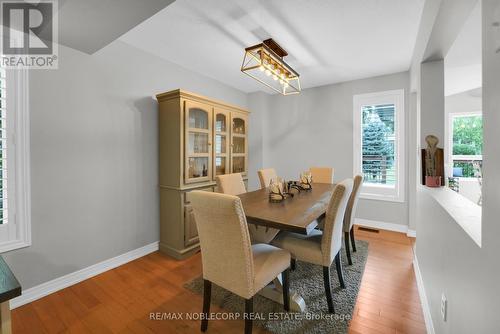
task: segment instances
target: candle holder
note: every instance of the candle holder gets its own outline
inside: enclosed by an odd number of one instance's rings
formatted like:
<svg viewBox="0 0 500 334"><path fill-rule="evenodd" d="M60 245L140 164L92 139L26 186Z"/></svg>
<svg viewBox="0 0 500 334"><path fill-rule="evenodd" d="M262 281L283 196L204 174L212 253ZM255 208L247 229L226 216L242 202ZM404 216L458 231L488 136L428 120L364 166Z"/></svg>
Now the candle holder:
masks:
<svg viewBox="0 0 500 334"><path fill-rule="evenodd" d="M302 189L307 191L312 190L312 175L310 171L305 171L307 172L302 172L300 175L300 186Z"/></svg>
<svg viewBox="0 0 500 334"><path fill-rule="evenodd" d="M278 177L278 178L275 179L271 179L269 187L269 201L273 203L277 203L281 202L287 198L289 197L293 197L293 195L288 191L290 190L287 182L286 182L282 179Z"/></svg>

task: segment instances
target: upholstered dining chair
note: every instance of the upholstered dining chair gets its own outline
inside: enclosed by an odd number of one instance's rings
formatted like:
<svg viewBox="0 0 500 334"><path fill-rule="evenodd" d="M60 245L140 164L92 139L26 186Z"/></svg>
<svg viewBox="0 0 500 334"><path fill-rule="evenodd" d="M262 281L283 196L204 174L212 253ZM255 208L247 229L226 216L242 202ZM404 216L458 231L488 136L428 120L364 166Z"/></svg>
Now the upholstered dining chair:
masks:
<svg viewBox="0 0 500 334"><path fill-rule="evenodd" d="M216 181L217 187L219 192L226 194L233 195L239 195L247 192L243 179L240 173L234 173L232 174L220 175L216 177Z"/></svg>
<svg viewBox="0 0 500 334"><path fill-rule="evenodd" d="M329 313L334 313L334 308L331 288L330 267L334 259L341 287L345 289L345 284L342 271L341 256L343 221L345 211L353 186L353 179L347 179L335 186L327 208L324 228L323 232L314 229L309 235L304 235L291 232L282 232L273 240L272 245L286 250L290 252L292 257L292 270L294 265L294 261L298 260L322 266L323 270L324 284Z"/></svg>
<svg viewBox="0 0 500 334"><path fill-rule="evenodd" d="M222 175L216 176L216 180L218 191L225 194L234 195L239 195L246 192L245 185L242 176L238 173ZM260 226L255 225L250 223L248 227L251 238L252 243L268 243L274 239L279 232L279 230L271 228Z"/></svg>
<svg viewBox="0 0 500 334"><path fill-rule="evenodd" d="M330 167L310 167L310 170L312 177L313 182L320 183L333 183L333 181L334 169Z"/></svg>
<svg viewBox="0 0 500 334"><path fill-rule="evenodd" d="M266 168L268 169L264 169L258 170L258 176L260 181L261 189L266 188L270 185L270 181L277 178L277 174L274 168Z"/></svg>
<svg viewBox="0 0 500 334"><path fill-rule="evenodd" d="M349 239L351 240L353 252L356 252L356 248L354 232L353 226L355 218L355 214L358 202L360 190L363 180L363 175L355 175L353 182L353 189L349 199L344 217L343 225L345 246L347 256L349 265L352 265L351 253L350 250Z"/></svg>
<svg viewBox="0 0 500 334"><path fill-rule="evenodd" d="M252 321L248 314L253 313L253 298L255 294L282 273L284 310L289 311L289 279L290 253L286 251L267 244L259 244L251 245L245 214L240 198L236 196L202 191L191 191L191 202L199 235L201 250L204 286L203 309L204 317L201 324L201 331L206 331L208 326L208 315L210 311L211 287L213 283L245 299L245 333L252 333Z"/></svg>

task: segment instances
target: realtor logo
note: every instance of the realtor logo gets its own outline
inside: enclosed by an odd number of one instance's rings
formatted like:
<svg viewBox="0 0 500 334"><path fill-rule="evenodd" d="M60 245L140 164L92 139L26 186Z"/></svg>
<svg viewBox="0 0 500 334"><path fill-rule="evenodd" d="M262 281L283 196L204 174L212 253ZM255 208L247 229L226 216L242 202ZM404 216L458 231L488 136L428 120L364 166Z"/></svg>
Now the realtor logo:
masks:
<svg viewBox="0 0 500 334"><path fill-rule="evenodd" d="M20 0L1 0L1 29L2 54L0 62L0 67L17 69L21 68L38 69L57 69L57 35L58 30L57 23L57 4L56 0L43 0L35 2L27 2Z"/></svg>

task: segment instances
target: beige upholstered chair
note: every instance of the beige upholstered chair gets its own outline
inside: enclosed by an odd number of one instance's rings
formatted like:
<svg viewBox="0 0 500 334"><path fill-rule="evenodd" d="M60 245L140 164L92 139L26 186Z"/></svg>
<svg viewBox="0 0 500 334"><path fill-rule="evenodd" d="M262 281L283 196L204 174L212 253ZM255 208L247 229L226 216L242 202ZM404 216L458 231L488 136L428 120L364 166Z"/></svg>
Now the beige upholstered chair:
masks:
<svg viewBox="0 0 500 334"><path fill-rule="evenodd" d="M216 181L219 192L226 194L233 195L239 195L246 192L245 184L244 183L241 174L237 173L233 174L229 174L217 176ZM271 228L260 226L255 225L250 223L248 227L251 238L252 243L270 243L279 232L279 230Z"/></svg>
<svg viewBox="0 0 500 334"><path fill-rule="evenodd" d="M310 170L312 177L313 182L318 183L333 183L333 179L334 169L329 167L311 167Z"/></svg>
<svg viewBox="0 0 500 334"><path fill-rule="evenodd" d="M278 177L274 168L267 168L269 169L264 169L258 170L258 174L260 182L261 188L266 188L269 186L271 179L275 179Z"/></svg>
<svg viewBox="0 0 500 334"><path fill-rule="evenodd" d="M238 195L246 192L245 184L242 177L240 173L236 173L232 174L220 175L216 177L216 181L219 192L226 194L233 195Z"/></svg>
<svg viewBox="0 0 500 334"><path fill-rule="evenodd" d="M355 218L355 214L359 197L360 190L363 180L363 175L355 175L353 183L353 189L349 199L344 218L343 224L345 247L349 265L352 265L351 252L350 254L349 238L352 244L353 252L356 252L356 247L355 242L354 231L353 226Z"/></svg>
<svg viewBox="0 0 500 334"><path fill-rule="evenodd" d="M204 291L203 312L205 316L201 326L201 331L206 331L208 324L207 316L210 310L211 282L242 297L246 300L245 307L245 314L253 313L253 296L281 273L283 280L283 294L285 311L289 311L289 287L288 270L291 258L289 252L266 244L251 245L245 216L241 201L237 196L201 191L192 191L191 196L191 201L200 239L204 285ZM252 321L246 317L245 324L245 333L252 333Z"/></svg>
<svg viewBox="0 0 500 334"><path fill-rule="evenodd" d="M281 232L272 243L275 246L289 251L292 256L292 270L294 266L296 259L314 264L323 266L324 283L329 312L334 314L334 308L331 290L330 271L331 265L334 259L341 287L345 289L341 261L341 252L342 240L343 220L348 201L352 190L353 184L352 179L347 179L334 188L326 213L325 223L323 232L314 229L309 235L305 235L289 232Z"/></svg>
<svg viewBox="0 0 500 334"><path fill-rule="evenodd" d="M250 233L252 237L252 240L262 243L270 243L276 236L280 231L277 229L272 228L253 225L250 229ZM267 188L269 185L271 180L277 178L276 172L274 168L264 169L258 170L258 176L260 181L261 189Z"/></svg>

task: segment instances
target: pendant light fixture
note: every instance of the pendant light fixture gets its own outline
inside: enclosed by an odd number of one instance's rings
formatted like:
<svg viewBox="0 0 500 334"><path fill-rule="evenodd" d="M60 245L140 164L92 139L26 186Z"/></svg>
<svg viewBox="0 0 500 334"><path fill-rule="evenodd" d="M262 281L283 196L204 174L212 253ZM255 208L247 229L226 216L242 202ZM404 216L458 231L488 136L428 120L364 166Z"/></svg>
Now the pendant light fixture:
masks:
<svg viewBox="0 0 500 334"><path fill-rule="evenodd" d="M281 46L272 39L268 39L259 44L246 48L241 71L251 77L272 89L283 95L298 94L301 89L300 87L299 74L282 59L288 54Z"/></svg>

